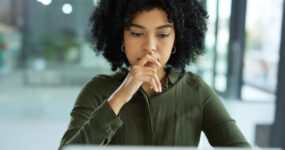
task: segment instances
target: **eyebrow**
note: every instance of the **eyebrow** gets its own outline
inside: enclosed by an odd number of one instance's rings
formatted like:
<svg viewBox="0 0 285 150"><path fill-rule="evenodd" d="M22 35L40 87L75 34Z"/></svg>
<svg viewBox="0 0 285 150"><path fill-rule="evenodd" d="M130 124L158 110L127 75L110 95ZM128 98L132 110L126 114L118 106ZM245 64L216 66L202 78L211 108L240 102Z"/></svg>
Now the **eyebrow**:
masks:
<svg viewBox="0 0 285 150"><path fill-rule="evenodd" d="M172 25L171 24L168 24L164 25L156 27L156 29L168 28L172 28ZM135 27L143 29L145 29L145 27L137 24L130 24L130 27Z"/></svg>

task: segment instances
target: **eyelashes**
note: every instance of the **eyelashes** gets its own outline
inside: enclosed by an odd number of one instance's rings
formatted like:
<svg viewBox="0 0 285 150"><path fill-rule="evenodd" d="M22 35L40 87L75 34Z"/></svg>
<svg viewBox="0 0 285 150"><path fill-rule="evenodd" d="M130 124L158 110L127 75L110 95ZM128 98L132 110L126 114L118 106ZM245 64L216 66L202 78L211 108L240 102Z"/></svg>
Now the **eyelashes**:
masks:
<svg viewBox="0 0 285 150"><path fill-rule="evenodd" d="M164 38L169 36L169 34L159 34L157 35L161 38Z"/></svg>
<svg viewBox="0 0 285 150"><path fill-rule="evenodd" d="M135 37L141 37L145 34L138 32L131 32L131 35ZM160 33L162 34L157 34L157 37L161 38L165 38L169 36L169 33Z"/></svg>
<svg viewBox="0 0 285 150"><path fill-rule="evenodd" d="M131 35L137 37L139 37L143 35L142 33L132 32L131 31Z"/></svg>

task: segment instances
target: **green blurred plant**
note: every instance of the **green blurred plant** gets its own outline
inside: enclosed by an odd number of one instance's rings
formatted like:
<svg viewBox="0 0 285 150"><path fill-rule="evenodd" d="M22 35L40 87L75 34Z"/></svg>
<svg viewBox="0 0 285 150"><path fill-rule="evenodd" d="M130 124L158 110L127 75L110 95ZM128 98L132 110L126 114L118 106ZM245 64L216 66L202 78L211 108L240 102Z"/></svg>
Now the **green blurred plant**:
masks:
<svg viewBox="0 0 285 150"><path fill-rule="evenodd" d="M63 64L68 64L73 63L71 64L78 62L79 58L80 41L74 36L72 36L64 34L58 34L60 35L52 36L47 36L42 38L41 45L42 49L41 50L42 56L44 57L48 64L52 65ZM71 54L70 56L71 53L75 54L79 54L76 56L75 57L77 58L70 58Z"/></svg>

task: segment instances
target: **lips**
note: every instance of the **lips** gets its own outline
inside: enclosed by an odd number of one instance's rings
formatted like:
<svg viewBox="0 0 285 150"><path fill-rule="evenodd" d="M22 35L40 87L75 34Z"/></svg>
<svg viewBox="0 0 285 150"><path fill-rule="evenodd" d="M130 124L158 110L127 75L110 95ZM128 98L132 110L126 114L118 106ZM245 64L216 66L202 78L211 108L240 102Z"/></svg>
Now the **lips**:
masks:
<svg viewBox="0 0 285 150"><path fill-rule="evenodd" d="M148 61L144 66L148 66L149 67L153 65L153 63Z"/></svg>

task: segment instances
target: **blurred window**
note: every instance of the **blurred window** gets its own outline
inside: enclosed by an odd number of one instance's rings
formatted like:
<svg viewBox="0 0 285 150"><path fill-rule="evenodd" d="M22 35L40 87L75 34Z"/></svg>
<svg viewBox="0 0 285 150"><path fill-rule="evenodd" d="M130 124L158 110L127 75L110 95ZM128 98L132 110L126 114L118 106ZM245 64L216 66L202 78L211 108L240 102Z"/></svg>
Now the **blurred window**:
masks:
<svg viewBox="0 0 285 150"><path fill-rule="evenodd" d="M201 75L206 82L210 85L217 91L221 93L226 92L227 86L227 69L228 61L227 61L229 37L229 31L231 11L231 1L227 0L207 0L206 4L206 8L208 12L209 16L208 25L208 30L206 34L205 43L206 54L202 57L200 59L197 64L191 66L193 70Z"/></svg>
<svg viewBox="0 0 285 150"><path fill-rule="evenodd" d="M279 54L281 33L282 11L282 0L259 0L258 2L254 0L247 0L246 30L246 34L245 41L246 39L244 60L243 77L244 84L243 88L242 97L244 99L255 99L266 98L266 96L259 96L269 94L267 97L272 99L276 89L277 76L277 72L279 59ZM260 91L261 94L249 94L245 91L253 91L251 90ZM251 95L251 97L247 96Z"/></svg>

